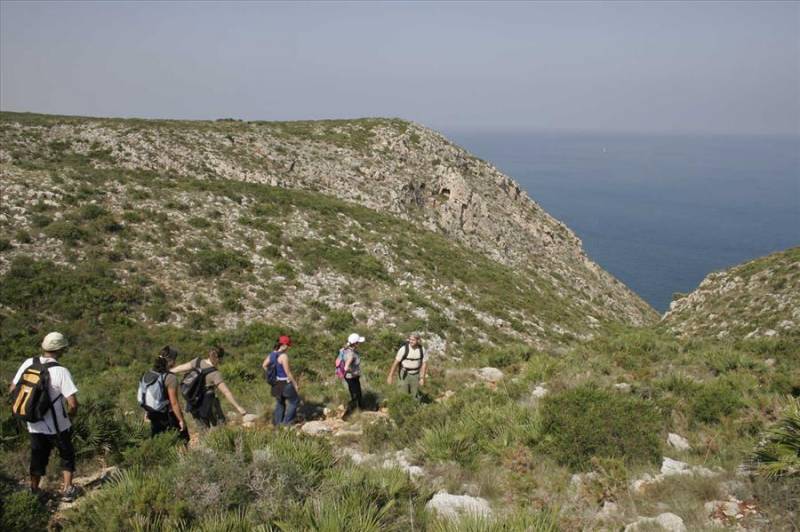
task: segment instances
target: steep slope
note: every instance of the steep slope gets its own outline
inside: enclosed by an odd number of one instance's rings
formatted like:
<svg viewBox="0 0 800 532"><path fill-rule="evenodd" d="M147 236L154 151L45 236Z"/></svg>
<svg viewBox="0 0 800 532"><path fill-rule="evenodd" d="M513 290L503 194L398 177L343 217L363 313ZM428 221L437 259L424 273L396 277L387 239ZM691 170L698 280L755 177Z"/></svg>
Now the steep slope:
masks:
<svg viewBox="0 0 800 532"><path fill-rule="evenodd" d="M742 338L784 336L797 336L800 332L800 246L754 260L724 271L709 274L694 292L673 301L662 321L670 330L683 336L715 336L719 338Z"/></svg>
<svg viewBox="0 0 800 532"><path fill-rule="evenodd" d="M203 329L266 320L292 325L349 323L406 330L423 329L448 340L556 342L585 335L602 322L651 322L654 311L585 256L575 235L539 208L511 180L429 130L398 120L293 123L179 122L69 118L4 113L0 122L0 155L3 189L0 219L4 241L0 259L0 274L14 275L13 262L25 256L73 268L100 263L118 283L138 291L139 300L129 304L134 319Z"/></svg>

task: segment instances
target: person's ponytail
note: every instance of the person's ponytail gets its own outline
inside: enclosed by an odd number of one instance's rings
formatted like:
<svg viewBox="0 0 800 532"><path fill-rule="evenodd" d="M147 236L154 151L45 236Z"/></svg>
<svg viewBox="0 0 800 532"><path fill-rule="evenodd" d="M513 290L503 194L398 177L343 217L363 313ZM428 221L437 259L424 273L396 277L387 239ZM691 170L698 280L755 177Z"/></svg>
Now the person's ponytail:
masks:
<svg viewBox="0 0 800 532"><path fill-rule="evenodd" d="M167 345L160 350L158 357L154 360L153 370L159 373L164 373L168 371L170 363L174 363L177 357L177 351Z"/></svg>

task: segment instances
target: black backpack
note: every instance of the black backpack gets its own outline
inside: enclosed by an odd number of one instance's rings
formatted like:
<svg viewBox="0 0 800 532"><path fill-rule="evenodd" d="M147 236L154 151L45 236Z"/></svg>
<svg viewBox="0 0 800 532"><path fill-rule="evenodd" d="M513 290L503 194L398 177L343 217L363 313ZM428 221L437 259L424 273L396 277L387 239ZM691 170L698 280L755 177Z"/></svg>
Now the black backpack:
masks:
<svg viewBox="0 0 800 532"><path fill-rule="evenodd" d="M34 357L32 364L24 371L12 394L12 412L14 417L29 422L42 421L47 411L52 411L55 423L57 423L53 404L62 396L60 395L51 401L48 390L50 381L49 368L61 365L54 361L42 364L39 357Z"/></svg>
<svg viewBox="0 0 800 532"><path fill-rule="evenodd" d="M186 401L189 412L197 412L203 402L206 391L205 378L208 375L218 370L214 367L202 369L200 359L198 359L196 364L192 368L183 378L180 385L181 393Z"/></svg>
<svg viewBox="0 0 800 532"><path fill-rule="evenodd" d="M404 353L400 361L401 364L408 356L410 351L410 347L408 342L404 342L402 345L404 348ZM424 360L424 349L422 345L420 343L419 347L420 353L420 365Z"/></svg>

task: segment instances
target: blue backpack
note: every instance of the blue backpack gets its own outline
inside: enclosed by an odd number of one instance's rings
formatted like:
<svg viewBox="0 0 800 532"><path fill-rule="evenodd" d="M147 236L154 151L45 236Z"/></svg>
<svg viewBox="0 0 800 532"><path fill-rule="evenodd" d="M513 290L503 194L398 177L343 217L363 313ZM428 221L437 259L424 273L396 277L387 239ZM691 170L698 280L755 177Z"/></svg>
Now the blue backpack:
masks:
<svg viewBox="0 0 800 532"><path fill-rule="evenodd" d="M272 352L266 369L265 370L265 380L270 386L274 386L278 382L277 376L278 356L277 352Z"/></svg>

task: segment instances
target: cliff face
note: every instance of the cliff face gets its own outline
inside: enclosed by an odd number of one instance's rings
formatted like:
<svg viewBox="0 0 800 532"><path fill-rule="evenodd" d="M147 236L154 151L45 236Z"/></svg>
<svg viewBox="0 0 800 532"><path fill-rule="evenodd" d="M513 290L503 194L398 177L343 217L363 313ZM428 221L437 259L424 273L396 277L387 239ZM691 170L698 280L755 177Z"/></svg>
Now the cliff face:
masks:
<svg viewBox="0 0 800 532"><path fill-rule="evenodd" d="M506 284L493 298L503 309L495 313L489 305L469 309L485 324L505 326L514 337L540 337L543 330L559 330L580 337L602 320L639 324L655 321L655 312L632 292L586 257L575 234L540 208L514 181L431 130L409 122L385 119L276 123L224 121L188 122L94 119L3 113L0 122L0 160L4 187L3 224L10 234L11 227L27 229L33 242L16 241L2 256L0 271L6 271L15 254L30 253L59 260L60 247L70 240L36 219L36 209L53 209L56 222L66 209L93 202L132 227L138 223L156 232L173 223L167 246L196 250L200 236L210 248L221 245L239 251L252 267L273 268L255 273L250 285L235 286L243 295L244 315L259 313L249 302L261 274L272 283L287 282L274 268L281 261L298 273L303 287L318 286L304 296L319 299L321 290L337 293L353 276L331 269L307 267L311 255L298 256L291 240L304 239L321 245L335 237L343 250L350 240L368 260L376 260L388 277L370 280L375 286L392 285L396 278L418 291L427 302L431 291L444 299L433 307L452 316L454 304L468 304L460 294L483 290L479 284L456 278L434 262L435 251L421 242L405 243L416 247L414 256L406 259L396 246L412 234L424 239L440 234L451 251L438 256L467 262L456 270L484 269L488 280L499 267ZM168 255L158 242L148 242L143 233L128 232L127 236L111 234L105 244L127 244L141 251L141 258L161 263L154 257ZM345 200L329 207L346 211L352 203L380 214L375 220L389 220L375 228L367 212L336 218L314 211L314 202L325 203L325 198ZM257 207L264 190L307 192L287 199L291 206L280 216ZM164 288L182 286L178 274L164 270ZM96 193L77 198L75 192L89 180ZM362 301L365 313L381 316L388 311ZM189 283L183 288L192 293L203 283ZM210 283L203 297L218 297ZM152 213L168 217L168 222L157 222Z"/></svg>
<svg viewBox="0 0 800 532"><path fill-rule="evenodd" d="M704 279L696 290L672 303L662 322L672 331L684 336L714 336L720 338L748 338L786 336L796 336L800 334L800 246L757 259L724 271L711 273Z"/></svg>

